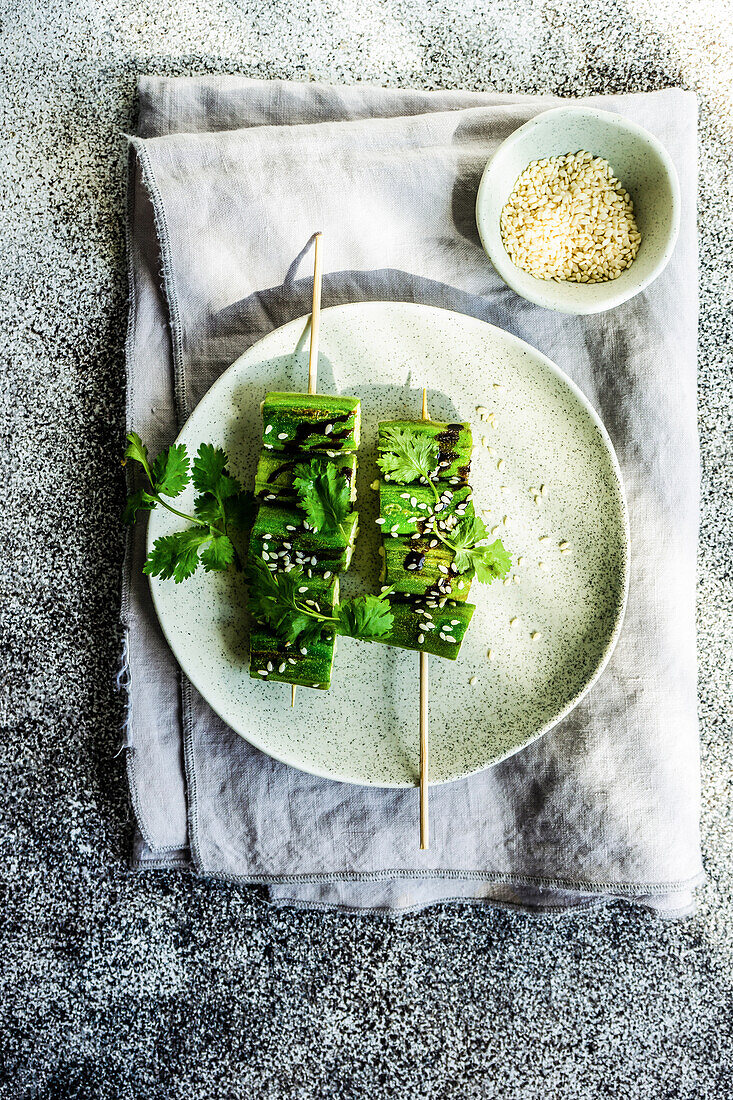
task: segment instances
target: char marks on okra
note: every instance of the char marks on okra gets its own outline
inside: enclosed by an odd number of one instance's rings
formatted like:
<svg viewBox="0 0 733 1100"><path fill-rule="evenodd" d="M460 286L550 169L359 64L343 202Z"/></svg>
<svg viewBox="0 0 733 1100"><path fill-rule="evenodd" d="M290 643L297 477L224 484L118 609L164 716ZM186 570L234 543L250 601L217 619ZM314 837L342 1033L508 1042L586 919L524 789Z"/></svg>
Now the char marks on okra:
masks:
<svg viewBox="0 0 733 1100"><path fill-rule="evenodd" d="M512 562L499 539L487 546L488 530L475 514L472 489L468 483L472 449L472 436L470 424L425 421L388 421L379 425L378 461L383 477L379 484L380 515L377 521L382 530L385 587L395 592L390 601L394 616L392 632L380 639L387 643L421 650L455 660L475 606L466 602L474 577L483 584L506 575Z"/></svg>
<svg viewBox="0 0 733 1100"><path fill-rule="evenodd" d="M367 595L338 603L338 575L349 568L358 532L358 513L351 508L355 499L356 455L360 432L360 403L356 398L301 394L272 393L263 401L263 452L258 465L255 490L261 506L251 535L248 574L253 625L250 648L250 676L324 689L330 686L336 638L340 633L370 639L390 629L394 621L386 598Z"/></svg>

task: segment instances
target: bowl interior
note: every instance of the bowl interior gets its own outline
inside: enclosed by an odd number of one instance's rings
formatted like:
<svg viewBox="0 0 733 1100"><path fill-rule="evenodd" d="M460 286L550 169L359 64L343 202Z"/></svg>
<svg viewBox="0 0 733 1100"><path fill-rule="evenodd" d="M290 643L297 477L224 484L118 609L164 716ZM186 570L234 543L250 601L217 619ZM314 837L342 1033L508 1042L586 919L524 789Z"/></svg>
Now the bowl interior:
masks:
<svg viewBox="0 0 733 1100"><path fill-rule="evenodd" d="M548 111L519 131L501 146L489 164L482 181L477 202L477 220L484 247L502 278L520 294L551 308L572 312L596 312L629 298L654 278L666 263L675 241L679 216L674 169L668 157L653 138L640 128L618 116L587 108L574 107ZM614 173L632 197L637 225L643 237L635 262L615 280L597 284L579 284L539 280L516 267L508 257L500 234L500 213L518 177L532 160L574 152L584 149L609 161Z"/></svg>

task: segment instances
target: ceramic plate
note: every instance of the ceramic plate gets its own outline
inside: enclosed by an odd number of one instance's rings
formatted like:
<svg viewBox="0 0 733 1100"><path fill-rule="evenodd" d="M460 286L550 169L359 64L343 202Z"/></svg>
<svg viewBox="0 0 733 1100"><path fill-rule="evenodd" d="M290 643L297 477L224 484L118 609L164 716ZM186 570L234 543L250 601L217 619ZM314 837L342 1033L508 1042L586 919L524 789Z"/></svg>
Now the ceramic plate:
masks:
<svg viewBox="0 0 733 1100"><path fill-rule="evenodd" d="M617 462L603 425L578 389L557 367L528 344L491 325L457 313L413 304L363 303L323 310L318 390L359 396L362 403L362 446L359 453L358 498L362 532L351 569L342 582L342 594L378 590L378 546L375 449L378 420L420 417L422 385L427 387L433 419L472 422L475 444L472 477L477 510L512 554L517 583L474 584L470 595L477 608L457 662L430 658L430 782L451 781L491 765L522 748L569 712L600 674L618 637L625 605L628 569L627 519ZM251 680L248 673L248 632L242 576L199 572L183 584L152 579L153 599L164 633L184 672L213 708L237 732L266 753L299 769L337 780L382 786L414 785L419 777L418 654L377 644L339 638L330 692L300 688L292 710L288 685ZM306 317L272 332L234 363L203 398L178 437L194 454L202 440L225 447L234 473L251 486L261 443L260 403L268 390L306 390L309 324ZM160 508L151 514L147 541L178 529L181 522ZM494 412L494 427L480 420L477 405ZM180 506L192 505L193 491L188 488Z"/></svg>

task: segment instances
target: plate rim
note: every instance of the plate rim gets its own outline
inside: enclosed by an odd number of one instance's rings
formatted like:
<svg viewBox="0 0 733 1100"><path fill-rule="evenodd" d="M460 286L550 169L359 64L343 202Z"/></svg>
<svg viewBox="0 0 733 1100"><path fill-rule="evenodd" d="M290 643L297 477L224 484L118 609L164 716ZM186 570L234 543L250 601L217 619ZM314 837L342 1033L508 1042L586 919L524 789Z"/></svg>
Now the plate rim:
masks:
<svg viewBox="0 0 733 1100"><path fill-rule="evenodd" d="M363 302L344 303L323 308L322 315L368 309L398 308L402 310L453 316L461 321L488 328L520 350L527 349L566 384L594 423L608 451L621 505L623 524L623 592L613 629L594 673L561 711L521 744L501 753L487 763L454 776L428 782L430 786L439 786L464 779L489 769L515 755L549 732L573 711L591 690L605 670L619 639L626 613L630 582L630 532L628 508L620 466L611 438L597 411L577 384L545 354L523 339L488 321L444 307L396 300L371 300ZM413 789L418 782L383 782L361 779L312 766L307 766L269 748L221 715L200 684L181 659L168 631L156 595L156 584L166 583L148 575L149 588L157 620L164 637L181 671L201 695L220 720L251 745L271 758L302 772L333 781L371 788L396 789ZM204 403L214 400L215 393L230 373L262 343L286 328L306 330L311 314L304 314L273 329L250 346L228 366L207 390L178 431L175 442L179 442L191 419ZM153 512L148 515L145 543L147 555L152 547Z"/></svg>

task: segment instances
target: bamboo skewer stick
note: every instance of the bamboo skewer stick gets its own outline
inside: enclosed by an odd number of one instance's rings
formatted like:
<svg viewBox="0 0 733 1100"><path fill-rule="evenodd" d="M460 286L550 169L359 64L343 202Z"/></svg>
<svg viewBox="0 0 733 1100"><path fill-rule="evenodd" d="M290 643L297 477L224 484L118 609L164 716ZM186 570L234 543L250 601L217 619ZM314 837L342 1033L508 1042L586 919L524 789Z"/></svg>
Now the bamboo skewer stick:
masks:
<svg viewBox="0 0 733 1100"><path fill-rule="evenodd" d="M322 259L320 249L322 233L318 232L314 236L314 266L309 359L308 370L308 394L315 394L317 389L318 354L321 304L322 274ZM292 684L291 689L291 708L295 706L296 685Z"/></svg>
<svg viewBox="0 0 733 1100"><path fill-rule="evenodd" d="M420 850L426 850L429 846L429 818L428 795L429 756L428 743L428 696L429 682L428 655L422 650L419 655L420 685L420 704L419 708L420 724ZM422 396L422 420L430 420L427 404L427 390L423 387Z"/></svg>
<svg viewBox="0 0 733 1100"><path fill-rule="evenodd" d="M314 266L309 360L308 375L308 394L315 394L317 386L318 352L321 304L322 270L322 262L320 248L322 233L317 232L314 239Z"/></svg>

